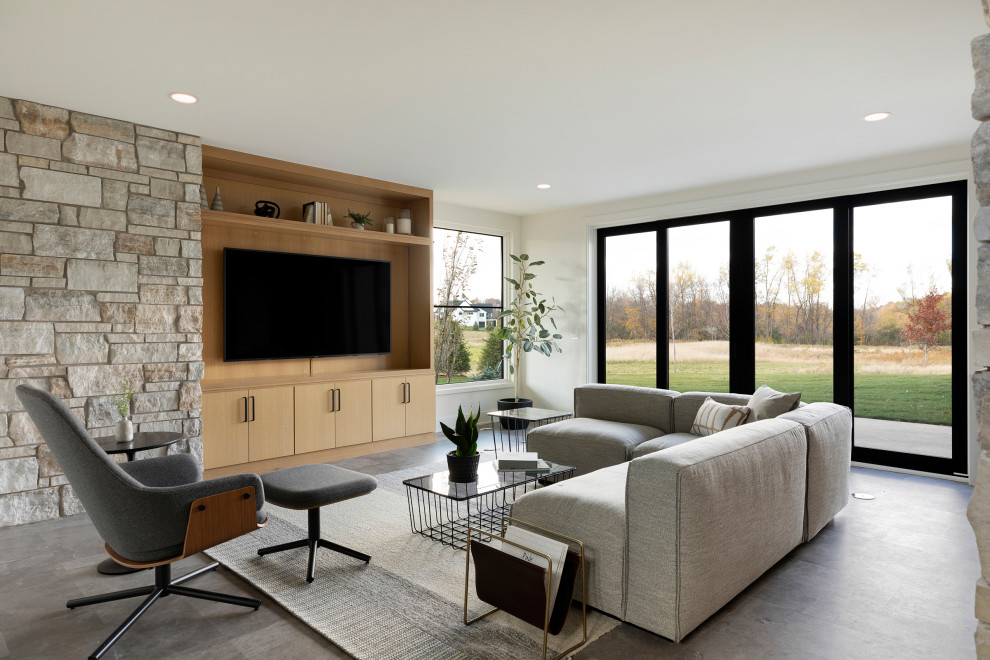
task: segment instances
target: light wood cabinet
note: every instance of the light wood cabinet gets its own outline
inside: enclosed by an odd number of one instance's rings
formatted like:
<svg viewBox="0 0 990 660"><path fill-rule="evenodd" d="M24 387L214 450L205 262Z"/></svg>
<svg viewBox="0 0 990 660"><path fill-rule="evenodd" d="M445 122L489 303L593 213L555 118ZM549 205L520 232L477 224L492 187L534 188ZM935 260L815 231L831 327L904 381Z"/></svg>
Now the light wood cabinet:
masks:
<svg viewBox="0 0 990 660"><path fill-rule="evenodd" d="M291 455L294 451L293 406L293 387L275 387L244 390L205 393L203 400L204 443L204 465L207 469Z"/></svg>
<svg viewBox="0 0 990 660"><path fill-rule="evenodd" d="M298 454L372 442L372 386L370 380L355 380L295 386L295 453Z"/></svg>
<svg viewBox="0 0 990 660"><path fill-rule="evenodd" d="M399 437L433 432L435 428L435 382L431 375L402 378L389 378L373 379L373 399L374 413L373 436L374 442Z"/></svg>

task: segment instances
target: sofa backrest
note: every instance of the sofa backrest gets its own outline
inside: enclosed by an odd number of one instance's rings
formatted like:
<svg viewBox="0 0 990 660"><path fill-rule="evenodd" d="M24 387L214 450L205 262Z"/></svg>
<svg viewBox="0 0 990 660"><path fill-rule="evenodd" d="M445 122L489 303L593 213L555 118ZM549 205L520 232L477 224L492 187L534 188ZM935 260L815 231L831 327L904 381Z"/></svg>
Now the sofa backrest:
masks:
<svg viewBox="0 0 990 660"><path fill-rule="evenodd" d="M673 401L672 409L673 425L672 432L683 433L689 433L698 411L706 398L710 397L717 402L730 405L746 405L751 395L728 393L694 392L687 392L678 395Z"/></svg>
<svg viewBox="0 0 990 660"><path fill-rule="evenodd" d="M574 416L649 426L659 429L666 433L671 432L671 400L678 397L678 393L670 390L620 385L598 384L587 384L574 389Z"/></svg>
<svg viewBox="0 0 990 660"><path fill-rule="evenodd" d="M839 404L824 402L815 402L781 415L777 419L786 419L799 423L806 429L808 445L805 531L805 541L810 540L847 504L850 492L849 484L852 438L852 414L850 409Z"/></svg>
<svg viewBox="0 0 990 660"><path fill-rule="evenodd" d="M804 427L790 420L769 419L737 427L632 460L629 465L626 488L627 538L627 588L624 620L678 641L733 598L801 542L804 528L805 475L807 447Z"/></svg>

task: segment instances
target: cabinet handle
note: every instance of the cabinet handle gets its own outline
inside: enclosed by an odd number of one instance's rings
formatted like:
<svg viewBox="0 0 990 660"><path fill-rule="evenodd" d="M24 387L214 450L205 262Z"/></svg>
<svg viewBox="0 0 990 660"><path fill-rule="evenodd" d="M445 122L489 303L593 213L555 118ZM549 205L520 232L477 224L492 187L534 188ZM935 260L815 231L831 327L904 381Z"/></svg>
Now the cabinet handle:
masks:
<svg viewBox="0 0 990 660"><path fill-rule="evenodd" d="M339 411L342 407L342 402L341 391L338 387L336 390L336 410L338 410Z"/></svg>
<svg viewBox="0 0 990 660"><path fill-rule="evenodd" d="M406 396L407 396L406 391L406 385L407 385L404 381L402 384L402 404L406 404L407 403Z"/></svg>
<svg viewBox="0 0 990 660"><path fill-rule="evenodd" d="M329 412L336 412L335 397L335 390L331 388L328 392L328 398Z"/></svg>
<svg viewBox="0 0 990 660"><path fill-rule="evenodd" d="M244 407L244 417L242 421L245 423L249 422L248 415L248 397L243 397Z"/></svg>
<svg viewBox="0 0 990 660"><path fill-rule="evenodd" d="M407 399L406 403L411 403L411 384L407 382L408 383L405 383L408 389L408 392Z"/></svg>
<svg viewBox="0 0 990 660"><path fill-rule="evenodd" d="M251 402L251 420L249 421L255 421L255 398L254 396L250 396Z"/></svg>

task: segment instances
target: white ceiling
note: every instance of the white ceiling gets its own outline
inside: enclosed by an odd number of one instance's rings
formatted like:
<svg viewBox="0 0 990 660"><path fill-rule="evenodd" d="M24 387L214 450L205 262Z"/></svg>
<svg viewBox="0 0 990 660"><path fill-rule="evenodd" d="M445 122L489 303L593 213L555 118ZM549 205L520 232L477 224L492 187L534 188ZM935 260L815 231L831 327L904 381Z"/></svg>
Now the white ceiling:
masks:
<svg viewBox="0 0 990 660"><path fill-rule="evenodd" d="M646 0L505 0L193 1L147 2L0 0L0 94L197 134L210 144L433 189L438 200L521 215L967 142L976 125L968 113L973 80L968 41L987 31L978 0ZM167 98L176 89L198 95L200 103L182 107ZM867 125L861 116L880 109L894 113L888 121ZM543 181L554 186L546 192L534 188Z"/></svg>

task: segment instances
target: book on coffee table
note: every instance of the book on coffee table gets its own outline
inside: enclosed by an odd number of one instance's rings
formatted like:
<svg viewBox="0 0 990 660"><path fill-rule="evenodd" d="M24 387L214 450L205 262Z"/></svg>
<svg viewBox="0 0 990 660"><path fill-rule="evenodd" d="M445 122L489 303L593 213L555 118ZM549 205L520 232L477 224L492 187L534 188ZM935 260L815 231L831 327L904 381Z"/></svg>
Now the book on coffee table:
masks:
<svg viewBox="0 0 990 660"><path fill-rule="evenodd" d="M540 463L537 452L503 452L498 458L498 470L511 469L515 470L519 469L532 470L536 469Z"/></svg>
<svg viewBox="0 0 990 660"><path fill-rule="evenodd" d="M504 466L501 460L497 460L495 463L496 470L502 472L523 472L532 473L549 472L554 468L547 462L542 460L537 460L535 467L516 467Z"/></svg>

